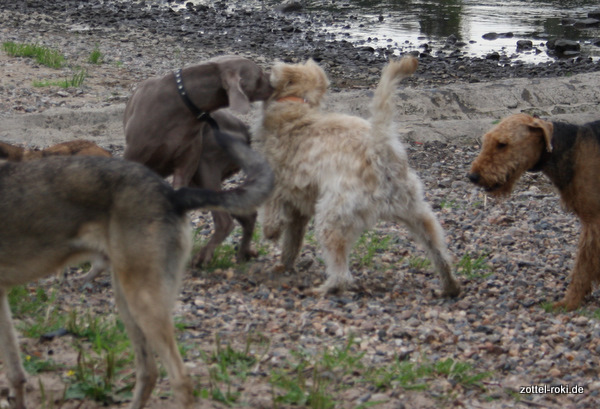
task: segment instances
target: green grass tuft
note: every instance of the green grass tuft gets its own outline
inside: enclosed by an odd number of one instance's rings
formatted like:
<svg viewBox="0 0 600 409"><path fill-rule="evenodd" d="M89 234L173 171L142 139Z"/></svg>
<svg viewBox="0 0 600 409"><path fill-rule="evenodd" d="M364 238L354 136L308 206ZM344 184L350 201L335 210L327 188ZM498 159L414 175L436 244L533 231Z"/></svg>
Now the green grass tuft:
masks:
<svg viewBox="0 0 600 409"><path fill-rule="evenodd" d="M371 231L363 234L354 246L354 250L351 255L352 262L358 264L358 268L373 267L374 262L376 255L389 251L391 238L390 236L383 236L379 232Z"/></svg>
<svg viewBox="0 0 600 409"><path fill-rule="evenodd" d="M77 88L82 86L87 76L87 71L82 69L75 73L71 76L73 77L62 80L51 81L49 80L33 81L33 87L40 87L57 86L63 88Z"/></svg>
<svg viewBox="0 0 600 409"><path fill-rule="evenodd" d="M21 57L34 58L38 63L55 69L62 68L65 62L65 59L59 51L46 47L35 44L31 44L8 42L4 42L2 45L3 50L10 56L17 57Z"/></svg>
<svg viewBox="0 0 600 409"><path fill-rule="evenodd" d="M379 389L388 389L397 386L407 390L428 390L431 379L440 378L445 378L450 381L460 384L464 387L482 387L482 381L492 375L488 372L476 372L470 363L456 361L452 358L448 358L431 363L426 360L420 363L404 361L397 359L391 364L385 367L375 369L366 377Z"/></svg>
<svg viewBox="0 0 600 409"><path fill-rule="evenodd" d="M478 255L474 254L465 254L460 260L457 264L457 273L466 277L470 279L480 278L484 278L490 275L492 270L491 266L487 263L488 255L484 253Z"/></svg>
<svg viewBox="0 0 600 409"><path fill-rule="evenodd" d="M91 51L90 55L88 59L88 62L95 65L102 64L104 57L103 53L100 51L98 46L96 46L92 52Z"/></svg>

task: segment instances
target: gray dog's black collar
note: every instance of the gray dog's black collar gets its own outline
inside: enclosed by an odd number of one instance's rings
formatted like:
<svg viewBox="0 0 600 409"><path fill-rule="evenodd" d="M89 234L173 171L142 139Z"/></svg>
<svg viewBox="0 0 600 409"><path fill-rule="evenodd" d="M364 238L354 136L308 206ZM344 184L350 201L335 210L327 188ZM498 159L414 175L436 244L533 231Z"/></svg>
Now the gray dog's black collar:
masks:
<svg viewBox="0 0 600 409"><path fill-rule="evenodd" d="M175 79L178 93L185 104L195 117L200 121L215 122L210 116L210 112L201 110L191 101L185 88L183 82L182 74L182 70L178 69L173 72ZM213 125L211 122L211 126Z"/></svg>

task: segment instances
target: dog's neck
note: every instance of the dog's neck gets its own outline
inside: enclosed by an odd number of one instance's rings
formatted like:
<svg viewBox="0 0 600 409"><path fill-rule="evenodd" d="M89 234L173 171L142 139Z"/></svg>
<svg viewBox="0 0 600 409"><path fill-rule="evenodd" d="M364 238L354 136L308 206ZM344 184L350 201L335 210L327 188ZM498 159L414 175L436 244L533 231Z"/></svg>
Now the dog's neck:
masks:
<svg viewBox="0 0 600 409"><path fill-rule="evenodd" d="M554 130L552 138L553 151L549 152L544 148L537 163L528 171L532 172L541 171L562 191L571 181L574 176L574 171L573 167L576 141L584 132L591 132L585 127L559 122L553 122Z"/></svg>
<svg viewBox="0 0 600 409"><path fill-rule="evenodd" d="M211 112L228 106L229 102L227 93L223 88L220 78L220 73L217 64L210 62L194 66L183 68L181 72L182 83L184 83L190 99L197 107L200 111Z"/></svg>
<svg viewBox="0 0 600 409"><path fill-rule="evenodd" d="M307 103L309 102L305 99L300 97L294 96L285 96L287 97L282 97L277 99L276 102L285 102L287 101L292 102Z"/></svg>
<svg viewBox="0 0 600 409"><path fill-rule="evenodd" d="M538 162L531 168L526 171L530 172L538 172L543 171L551 156L551 153L549 152L544 148L540 156L540 158Z"/></svg>

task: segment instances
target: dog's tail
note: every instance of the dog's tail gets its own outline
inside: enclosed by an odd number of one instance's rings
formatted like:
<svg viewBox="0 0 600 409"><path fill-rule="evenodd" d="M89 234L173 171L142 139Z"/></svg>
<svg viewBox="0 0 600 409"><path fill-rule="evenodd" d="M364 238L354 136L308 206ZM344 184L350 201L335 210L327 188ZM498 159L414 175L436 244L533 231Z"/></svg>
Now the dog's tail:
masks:
<svg viewBox="0 0 600 409"><path fill-rule="evenodd" d="M376 89L371 106L371 123L373 136L377 139L382 138L386 139L390 134L389 129L393 122L394 110L393 96L400 81L405 78L411 75L416 71L418 64L417 59L411 56L406 56L398 60L391 60L384 69L379 83Z"/></svg>
<svg viewBox="0 0 600 409"><path fill-rule="evenodd" d="M250 214L263 202L267 199L274 186L274 175L267 161L258 153L251 149L248 145L226 133L214 128L213 132L216 140L238 166L242 168L246 175L244 183L238 187L224 191L215 191L206 189L190 188L181 188L173 193L172 200L178 211L183 212L194 209L223 210L235 214Z"/></svg>

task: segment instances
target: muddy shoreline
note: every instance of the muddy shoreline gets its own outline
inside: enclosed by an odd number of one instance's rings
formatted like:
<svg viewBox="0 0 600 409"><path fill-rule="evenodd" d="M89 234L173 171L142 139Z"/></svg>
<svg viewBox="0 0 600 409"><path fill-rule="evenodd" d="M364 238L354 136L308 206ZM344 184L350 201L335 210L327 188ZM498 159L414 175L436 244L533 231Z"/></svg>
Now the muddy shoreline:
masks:
<svg viewBox="0 0 600 409"><path fill-rule="evenodd" d="M478 82L509 78L540 78L570 75L600 70L600 65L584 55L568 59L560 59L538 64L525 64L503 50L481 58L466 57L460 51L460 44L449 40L439 44L405 44L398 38L399 46L391 48L374 48L370 46L355 46L340 35L336 36L319 30L321 26L303 16L302 12L288 13L270 9L256 10L245 6L243 1L215 2L210 6L199 5L175 10L139 2L124 2L112 0L94 0L84 3L73 0L50 2L42 0L31 0L24 2L4 2L1 9L6 10L4 25L19 29L30 24L36 29L31 33L75 33L81 38L95 39L99 42L108 37L116 38L125 43L145 39L159 49L182 47L195 50L207 57L217 54L236 53L256 56L260 60L301 61L312 57L327 69L335 88L371 86L377 79L382 66L392 53L400 54L409 52L420 55L419 75L410 81L416 84L438 85L459 82ZM310 17L319 23L330 22L342 23L341 16L324 14Z"/></svg>

